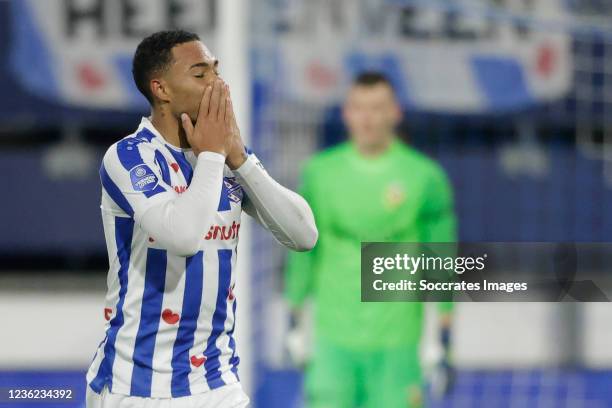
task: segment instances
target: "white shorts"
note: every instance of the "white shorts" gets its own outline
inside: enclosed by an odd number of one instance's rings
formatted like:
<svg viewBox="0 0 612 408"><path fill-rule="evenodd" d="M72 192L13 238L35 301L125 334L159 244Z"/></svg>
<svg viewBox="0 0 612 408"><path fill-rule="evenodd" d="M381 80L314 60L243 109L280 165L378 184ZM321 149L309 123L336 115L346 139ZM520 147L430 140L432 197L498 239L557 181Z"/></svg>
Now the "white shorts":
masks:
<svg viewBox="0 0 612 408"><path fill-rule="evenodd" d="M244 392L240 382L223 386L219 388L202 393L189 396L174 398L150 398L110 393L106 385L100 394L95 393L88 385L86 393L86 408L243 408L248 406L249 402L249 398Z"/></svg>

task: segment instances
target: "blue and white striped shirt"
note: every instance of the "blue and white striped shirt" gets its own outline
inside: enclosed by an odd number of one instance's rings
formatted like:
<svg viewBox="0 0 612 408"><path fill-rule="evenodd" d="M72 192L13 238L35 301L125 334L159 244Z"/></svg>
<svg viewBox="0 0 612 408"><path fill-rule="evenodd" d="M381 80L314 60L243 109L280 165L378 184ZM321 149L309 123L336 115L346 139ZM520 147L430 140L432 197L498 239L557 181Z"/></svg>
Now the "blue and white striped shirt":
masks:
<svg viewBox="0 0 612 408"><path fill-rule="evenodd" d="M189 186L197 158L191 151L170 146L145 117L136 132L112 145L106 153L100 171L102 186L101 208L110 266L107 281L108 289L105 302L106 334L98 348L87 373L87 384L99 394L106 384L111 392L135 396L161 398L187 396L239 381L237 369L239 363L234 336L236 301L234 294L236 251L244 193L229 168L225 167L220 201L211 226L207 231L202 231L200 250L192 256L184 257L172 254L162 247L139 226L138 216L154 203L175 198Z"/></svg>

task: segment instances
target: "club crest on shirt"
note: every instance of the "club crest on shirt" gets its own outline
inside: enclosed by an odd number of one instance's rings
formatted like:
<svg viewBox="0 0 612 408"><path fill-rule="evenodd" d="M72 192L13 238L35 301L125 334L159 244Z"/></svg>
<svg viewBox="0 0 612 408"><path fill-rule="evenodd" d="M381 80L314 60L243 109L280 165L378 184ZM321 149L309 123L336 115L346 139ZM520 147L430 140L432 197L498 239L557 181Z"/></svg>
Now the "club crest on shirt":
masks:
<svg viewBox="0 0 612 408"><path fill-rule="evenodd" d="M404 202L406 198L406 191L404 186L399 182L392 182L386 186L384 193L384 204L386 208L391 210L396 208L400 206Z"/></svg>
<svg viewBox="0 0 612 408"><path fill-rule="evenodd" d="M235 177L224 177L224 185L227 190L227 195L229 199L235 203L240 203L243 197L243 191L239 183L237 182Z"/></svg>
<svg viewBox="0 0 612 408"><path fill-rule="evenodd" d="M158 178L154 173L151 168L144 164L142 164L135 167L130 170L130 177L132 185L135 191L143 192L152 190L157 186L158 182Z"/></svg>

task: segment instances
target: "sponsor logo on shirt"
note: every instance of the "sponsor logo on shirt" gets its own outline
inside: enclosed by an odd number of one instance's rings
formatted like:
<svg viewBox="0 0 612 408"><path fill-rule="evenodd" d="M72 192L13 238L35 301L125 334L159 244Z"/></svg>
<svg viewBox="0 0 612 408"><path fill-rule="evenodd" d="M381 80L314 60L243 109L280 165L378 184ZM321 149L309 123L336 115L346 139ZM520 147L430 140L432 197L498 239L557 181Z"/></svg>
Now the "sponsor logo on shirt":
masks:
<svg viewBox="0 0 612 408"><path fill-rule="evenodd" d="M135 191L141 191L139 192L149 191L153 189L157 186L158 182L158 178L148 166L144 164L142 164L135 167L130 170L130 177L132 185Z"/></svg>
<svg viewBox="0 0 612 408"><path fill-rule="evenodd" d="M237 239L239 234L240 223L236 223L234 220L231 225L232 226L226 225L221 226L219 225L212 225L207 233L204 238L206 240L230 240Z"/></svg>

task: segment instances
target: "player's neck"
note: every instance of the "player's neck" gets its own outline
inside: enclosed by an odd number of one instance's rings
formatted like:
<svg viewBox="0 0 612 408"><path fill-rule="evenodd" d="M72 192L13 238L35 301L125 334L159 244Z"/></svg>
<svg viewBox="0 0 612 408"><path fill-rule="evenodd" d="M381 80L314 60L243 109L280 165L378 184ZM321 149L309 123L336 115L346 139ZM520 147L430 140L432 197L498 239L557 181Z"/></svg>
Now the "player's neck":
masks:
<svg viewBox="0 0 612 408"><path fill-rule="evenodd" d="M354 143L355 148L359 154L363 157L371 159L378 157L386 153L389 149L393 141L393 137L385 140L379 143L373 144L364 144Z"/></svg>
<svg viewBox="0 0 612 408"><path fill-rule="evenodd" d="M153 109L151 115L151 122L155 128L169 144L176 147L185 148L189 148L190 146L187 140L183 129L179 120L172 115L162 109Z"/></svg>

